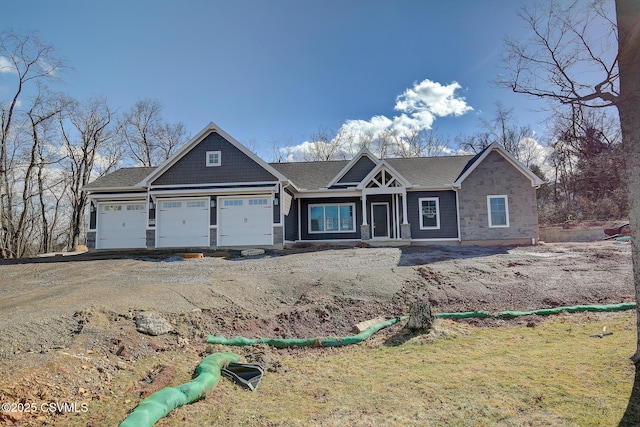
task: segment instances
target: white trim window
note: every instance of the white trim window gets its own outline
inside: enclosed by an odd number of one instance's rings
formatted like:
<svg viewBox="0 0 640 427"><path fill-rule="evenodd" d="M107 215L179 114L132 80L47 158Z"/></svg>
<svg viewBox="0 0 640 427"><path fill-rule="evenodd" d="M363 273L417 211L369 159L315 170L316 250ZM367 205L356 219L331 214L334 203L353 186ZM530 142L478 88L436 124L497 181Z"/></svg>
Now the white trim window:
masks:
<svg viewBox="0 0 640 427"><path fill-rule="evenodd" d="M420 229L423 230L436 229L440 229L440 222L439 201L439 197L431 197L427 198L419 198L420 220Z"/></svg>
<svg viewBox="0 0 640 427"><path fill-rule="evenodd" d="M344 233L355 232L355 203L349 203L347 204L317 204L309 205L308 226L308 233Z"/></svg>
<svg viewBox="0 0 640 427"><path fill-rule="evenodd" d="M508 195L488 195L487 198L488 215L489 227L493 228L502 227L509 227L509 220L508 199Z"/></svg>
<svg viewBox="0 0 640 427"><path fill-rule="evenodd" d="M207 151L206 154L206 166L209 167L220 166L221 164L221 152L219 151Z"/></svg>

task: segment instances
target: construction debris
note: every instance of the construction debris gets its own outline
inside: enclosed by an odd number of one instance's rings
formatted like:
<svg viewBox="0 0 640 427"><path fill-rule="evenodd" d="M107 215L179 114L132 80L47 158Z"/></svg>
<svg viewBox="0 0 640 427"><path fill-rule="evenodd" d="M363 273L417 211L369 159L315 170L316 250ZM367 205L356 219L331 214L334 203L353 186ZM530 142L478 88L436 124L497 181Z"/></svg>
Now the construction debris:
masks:
<svg viewBox="0 0 640 427"><path fill-rule="evenodd" d="M603 230L605 235L606 235L605 240L613 239L620 237L630 236L630 226L628 222L616 228L606 228Z"/></svg>

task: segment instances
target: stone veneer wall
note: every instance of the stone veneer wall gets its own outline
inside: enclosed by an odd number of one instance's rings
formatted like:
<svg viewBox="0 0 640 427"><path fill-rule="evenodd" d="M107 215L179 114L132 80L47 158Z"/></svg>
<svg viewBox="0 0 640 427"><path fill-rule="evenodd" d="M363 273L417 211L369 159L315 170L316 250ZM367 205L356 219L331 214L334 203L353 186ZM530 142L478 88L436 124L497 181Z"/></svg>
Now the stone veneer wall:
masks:
<svg viewBox="0 0 640 427"><path fill-rule="evenodd" d="M361 235L361 240L370 240L370 226L368 225L360 225Z"/></svg>
<svg viewBox="0 0 640 427"><path fill-rule="evenodd" d="M210 228L210 248L216 248L217 246L217 228Z"/></svg>
<svg viewBox="0 0 640 427"><path fill-rule="evenodd" d="M91 250L95 250L96 248L96 232L94 231L88 231L86 235L86 244L88 249Z"/></svg>
<svg viewBox="0 0 640 427"><path fill-rule="evenodd" d="M147 229L146 232L146 245L147 249L154 249L155 247L155 229Z"/></svg>
<svg viewBox="0 0 640 427"><path fill-rule="evenodd" d="M538 219L536 197L536 192L529 179L497 152L492 152L485 159L463 182L459 194L460 229L461 241L525 239L529 241L533 238L538 240ZM487 195L508 195L509 227L490 228L488 221Z"/></svg>
<svg viewBox="0 0 640 427"><path fill-rule="evenodd" d="M273 244L276 245L282 245L284 241L283 233L284 231L282 226L274 226L273 229Z"/></svg>

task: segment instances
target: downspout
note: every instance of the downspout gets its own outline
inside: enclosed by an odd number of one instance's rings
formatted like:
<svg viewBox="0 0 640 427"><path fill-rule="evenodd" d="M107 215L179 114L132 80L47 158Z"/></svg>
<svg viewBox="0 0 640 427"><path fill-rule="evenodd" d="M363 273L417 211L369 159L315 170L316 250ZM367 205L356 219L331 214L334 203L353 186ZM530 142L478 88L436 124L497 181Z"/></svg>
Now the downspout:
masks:
<svg viewBox="0 0 640 427"><path fill-rule="evenodd" d="M301 219L301 200L299 197L297 200L298 207L297 211L298 215L297 223L298 227L298 234L297 239L298 241L302 241L301 228L302 230Z"/></svg>
<svg viewBox="0 0 640 427"><path fill-rule="evenodd" d="M393 239L397 239L398 237L397 229L398 223L398 219L396 215L397 210L396 209L396 196L395 194L391 194L391 204L390 209L391 223L390 238Z"/></svg>
<svg viewBox="0 0 640 427"><path fill-rule="evenodd" d="M453 189L455 193L456 203L457 222L457 226L458 240L460 244L462 242L461 235L461 228L460 211L459 194L458 192L459 188L454 186Z"/></svg>
<svg viewBox="0 0 640 427"><path fill-rule="evenodd" d="M284 186L281 182L280 189L281 187L280 196L280 212L282 229L283 237L283 247L286 240L286 224L284 212L284 200L287 195L285 189L291 186L291 184L289 181L285 181ZM291 196L293 200L293 193L292 191ZM299 225L299 218L298 223Z"/></svg>

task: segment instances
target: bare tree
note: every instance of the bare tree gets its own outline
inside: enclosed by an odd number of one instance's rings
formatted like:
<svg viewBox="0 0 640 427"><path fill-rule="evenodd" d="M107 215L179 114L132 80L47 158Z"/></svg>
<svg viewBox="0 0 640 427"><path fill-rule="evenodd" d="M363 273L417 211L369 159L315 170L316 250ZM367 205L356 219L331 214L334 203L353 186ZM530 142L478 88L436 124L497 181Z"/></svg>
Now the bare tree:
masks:
<svg viewBox="0 0 640 427"><path fill-rule="evenodd" d="M603 107L616 105L619 98L619 78L616 40L612 37L607 39L604 35L616 33L616 24L609 11L611 3L607 1L585 2L574 1L567 4L553 0L543 5L524 6L518 14L531 30L531 38L521 41L510 39L505 40L507 55L505 59L506 73L498 77L497 83L516 92L565 104L578 104L590 107Z"/></svg>
<svg viewBox="0 0 640 427"><path fill-rule="evenodd" d="M113 112L105 99L93 99L82 105L76 103L70 112L67 119L70 125L61 119L60 124L66 156L65 162L67 167L70 203L72 212L69 227L69 246L72 248L78 245L81 235L85 209L87 202L87 195L82 191L82 187L97 177L105 174L112 170L118 163L121 157L121 152L115 137L115 131L112 125Z"/></svg>
<svg viewBox="0 0 640 427"><path fill-rule="evenodd" d="M336 133L332 130L326 127L320 127L315 133L311 134L311 141L310 141L307 149L304 154L304 161L325 161L334 159L340 148L340 140L336 137Z"/></svg>
<svg viewBox="0 0 640 427"><path fill-rule="evenodd" d="M485 119L481 120L481 130L473 135L465 137L459 137L457 140L458 146L464 150L470 151L474 153L478 153L493 143L496 142L507 150L528 167L534 164L539 164L541 153L536 148L538 147L535 140L536 135L529 125L519 125L513 117L513 109L505 107L499 102L495 104L495 115L489 120Z"/></svg>
<svg viewBox="0 0 640 427"><path fill-rule="evenodd" d="M128 152L139 166L156 166L171 156L177 148L188 139L186 129L183 123L172 124L166 123L162 118L162 104L156 99L143 99L137 101L130 111L124 114L120 125L124 144L128 147Z"/></svg>
<svg viewBox="0 0 640 427"><path fill-rule="evenodd" d="M20 236L24 235L24 226L29 210L25 207L30 203L32 198L37 198L41 221L40 234L38 247L46 252L49 248L50 240L50 231L47 219L44 192L46 166L44 153L47 151L46 145L49 132L55 119L65 112L70 102L65 96L51 94L45 88L40 87L37 95L33 102L32 106L26 113L29 119L31 139L27 160L24 164L22 203L25 208L22 212L15 232Z"/></svg>
<svg viewBox="0 0 640 427"><path fill-rule="evenodd" d="M549 143L550 153L548 160L555 172L551 178L549 206L545 207L544 217L553 222L560 222L569 219L599 219L603 220L624 218L628 216L628 203L626 179L624 172L624 155L622 151L619 120L602 109L588 109L573 106L562 114L556 114L553 123L552 139Z"/></svg>
<svg viewBox="0 0 640 427"><path fill-rule="evenodd" d="M448 150L449 146L448 140L438 135L435 129L422 130L416 129L411 130L400 134L396 133L390 135L392 145L396 156L405 158L410 157L429 157L440 156Z"/></svg>
<svg viewBox="0 0 640 427"><path fill-rule="evenodd" d="M44 43L33 33L23 35L12 32L1 32L0 37L0 73L5 74L13 81L8 101L0 100L1 113L0 118L0 257L16 257L17 234L15 228L16 201L14 200L15 190L11 184L10 169L15 158L11 153L12 149L9 144L20 142L28 128L27 121L19 107L26 95L37 83L55 79L56 74L63 66L62 61L55 57L53 47ZM25 215L23 222L27 219Z"/></svg>
<svg viewBox="0 0 640 427"><path fill-rule="evenodd" d="M591 108L616 107L619 117L628 178L633 269L636 301L640 301L640 107L640 3L636 0L615 0L615 17L609 1L585 2L575 1L566 6L552 0L543 7L524 7L520 15L527 23L531 31L531 40L519 42L512 40L507 40L506 74L498 78L498 83L517 92L563 104L578 105ZM632 358L636 366L634 387L621 425L640 425L640 303L637 310L637 342L636 351ZM617 39L603 37L603 27L606 34L617 35Z"/></svg>

